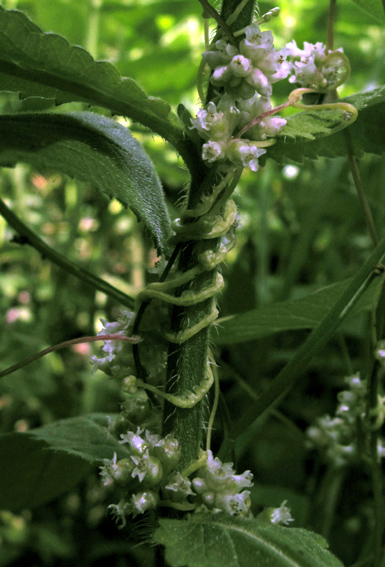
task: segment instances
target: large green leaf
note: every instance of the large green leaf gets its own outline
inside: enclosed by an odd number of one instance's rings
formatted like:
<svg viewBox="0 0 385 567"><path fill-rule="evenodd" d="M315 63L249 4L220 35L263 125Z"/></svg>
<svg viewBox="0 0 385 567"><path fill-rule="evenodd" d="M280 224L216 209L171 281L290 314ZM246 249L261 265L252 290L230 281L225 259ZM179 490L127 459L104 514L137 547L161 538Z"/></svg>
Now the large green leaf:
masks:
<svg viewBox="0 0 385 567"><path fill-rule="evenodd" d="M217 345L233 344L258 339L280 332L292 330L313 329L319 324L348 286L351 280L331 284L302 298L280 302L242 313L228 316L218 320L218 324L212 332L212 339ZM376 290L376 286L372 285L356 305L350 316L353 316L364 309L370 309Z"/></svg>
<svg viewBox="0 0 385 567"><path fill-rule="evenodd" d="M248 567L253 566L266 567L342 567L341 562L327 550L327 543L322 537L304 529L285 528L247 519L222 515L216 516L196 515L192 521L160 520L160 526L154 536L155 542L166 546L166 560L171 567Z"/></svg>
<svg viewBox="0 0 385 567"><path fill-rule="evenodd" d="M383 5L381 0L352 0L355 4L365 12L373 16L379 23L383 23L385 20L384 10Z"/></svg>
<svg viewBox="0 0 385 567"><path fill-rule="evenodd" d="M345 134L343 130L329 136L323 136L341 121L341 111L328 110L304 111L292 116L288 119L287 124L278 135L276 144L268 150L267 156L282 164L288 159L301 163L304 158L317 159L321 156L333 158L347 155L347 147ZM385 151L385 87L381 87L371 91L351 96L341 100L351 104L358 109L358 118L348 129L351 147L354 154L359 157L366 153L380 154Z"/></svg>
<svg viewBox="0 0 385 567"><path fill-rule="evenodd" d="M0 469L0 508L15 511L25 508L39 505L58 497L77 484L88 472L90 468L90 464L81 458L48 449L48 445L42 441L37 440L25 433L12 433L0 436L0 457L2 465Z"/></svg>
<svg viewBox="0 0 385 567"><path fill-rule="evenodd" d="M24 507L32 507L54 499L73 487L88 473L92 464L100 464L104 458L110 459L115 451L121 459L128 455L124 448L110 433L108 427L108 418L103 414L92 414L87 416L66 419L23 433L13 433L0 435L0 460L2 464L0 468L0 507L16 511Z"/></svg>
<svg viewBox="0 0 385 567"><path fill-rule="evenodd" d="M51 99L57 104L72 101L82 101L103 106L118 114L128 116L151 128L174 144L182 143L183 132L175 116L171 113L169 104L164 101L147 96L135 81L129 78L122 78L116 68L108 62L95 62L91 55L83 48L69 45L64 37L51 33L45 33L28 19L22 12L15 10L5 10L0 7L0 90L7 92L18 92L25 97L41 97Z"/></svg>
<svg viewBox="0 0 385 567"><path fill-rule="evenodd" d="M92 414L88 415L64 419L29 431L28 434L41 441L45 442L55 451L60 450L72 455L77 456L88 462L95 464L102 462L104 458L111 458L114 452L121 458L127 457L129 453L124 448L111 433L110 428L110 424L114 417L109 417L104 414Z"/></svg>
<svg viewBox="0 0 385 567"><path fill-rule="evenodd" d="M117 198L123 205L132 209L151 236L160 253L165 253L168 248L167 241L172 231L161 185L153 164L144 151L140 143L130 134L129 130L111 119L92 113L72 112L65 114L30 113L0 116L0 166L13 166L20 162L25 162L40 170L48 170L64 173L83 181L87 181L109 196Z"/></svg>

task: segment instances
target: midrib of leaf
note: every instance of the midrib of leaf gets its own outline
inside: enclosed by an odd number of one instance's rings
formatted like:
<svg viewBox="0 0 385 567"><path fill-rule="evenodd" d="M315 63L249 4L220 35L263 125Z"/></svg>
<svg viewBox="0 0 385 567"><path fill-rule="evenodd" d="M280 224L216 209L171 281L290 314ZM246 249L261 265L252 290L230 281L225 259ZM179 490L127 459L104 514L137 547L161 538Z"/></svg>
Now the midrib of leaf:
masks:
<svg viewBox="0 0 385 567"><path fill-rule="evenodd" d="M192 172L200 159L196 148L185 135L183 128L167 102L160 99L149 97L133 79L122 77L111 63L104 61L95 61L85 49L70 45L65 38L57 34L45 33L22 13L16 10L5 10L0 7L0 73L4 75L4 80L0 82L0 90L7 92L19 92L24 97L35 96L42 98L54 99L57 104L74 100L105 107L115 114L126 116L142 124L161 136L175 147ZM31 85L35 85L41 89L31 89Z"/></svg>
<svg viewBox="0 0 385 567"><path fill-rule="evenodd" d="M211 521L209 525L214 525L228 532L238 532L251 540L253 540L257 543L261 544L269 551L273 550L280 559L284 559L289 567L302 567L297 561L294 561L286 556L282 555L282 551L278 549L273 545L261 537L257 537L256 533L252 533L239 527L225 525L219 522ZM231 541L232 539L230 534Z"/></svg>
<svg viewBox="0 0 385 567"><path fill-rule="evenodd" d="M134 107L134 106L115 97L110 90L99 87L96 89L79 82L49 72L36 69L28 69L17 64L6 61L0 58L0 72L15 76L38 84L42 84L70 94L74 94L80 97L86 102L93 102L110 110L114 113L132 118L155 131L176 147L180 146L184 139L183 131L167 121L161 119L154 113L149 110L140 109L139 105ZM145 104L146 99L142 98Z"/></svg>

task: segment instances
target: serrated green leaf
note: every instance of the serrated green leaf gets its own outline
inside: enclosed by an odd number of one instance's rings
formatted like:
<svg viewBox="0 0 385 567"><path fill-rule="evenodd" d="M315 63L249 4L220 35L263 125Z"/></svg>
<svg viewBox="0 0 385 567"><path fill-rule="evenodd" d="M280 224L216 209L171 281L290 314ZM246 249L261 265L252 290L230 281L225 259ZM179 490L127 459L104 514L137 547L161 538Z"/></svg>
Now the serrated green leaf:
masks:
<svg viewBox="0 0 385 567"><path fill-rule="evenodd" d="M0 469L0 508L15 511L39 505L58 497L77 484L90 471L90 464L79 457L61 452L50 451L47 444L34 438L26 433L11 433L0 436L0 458L2 465Z"/></svg>
<svg viewBox="0 0 385 567"><path fill-rule="evenodd" d="M109 432L109 418L103 414L91 414L91 415L60 420L54 423L31 430L25 433L13 433L0 435L0 460L2 464L0 468L0 508L16 511L26 507L37 506L58 497L77 484L89 471L92 464L99 464L105 459L111 459L115 451L119 458L127 457L128 453Z"/></svg>
<svg viewBox="0 0 385 567"><path fill-rule="evenodd" d="M277 137L277 143L268 150L267 156L280 163L284 163L288 159L301 164L304 158L317 159L321 156L333 158L347 155L346 137L343 130L329 136L323 136L341 121L341 112L332 110L308 111L301 112L289 118L285 127ZM355 156L360 157L365 153L382 154L385 150L385 87L381 87L365 93L361 93L340 100L351 104L358 109L358 119L346 129L350 136L352 150Z"/></svg>
<svg viewBox="0 0 385 567"><path fill-rule="evenodd" d="M341 562L327 550L327 542L320 536L307 530L274 526L253 520L222 515L216 516L196 515L192 521L160 520L160 526L154 535L155 542L166 546L166 560L171 567L248 567L253 566L266 567L342 567Z"/></svg>
<svg viewBox="0 0 385 567"><path fill-rule="evenodd" d="M155 245L161 254L167 253L168 249L167 241L172 231L161 185L153 164L144 151L140 143L130 134L129 130L111 119L92 113L71 112L66 114L30 113L0 116L0 165L13 167L20 162L28 163L37 169L53 171L67 174L80 180L89 182L110 197L115 197L125 206L131 208L151 236Z"/></svg>
<svg viewBox="0 0 385 567"><path fill-rule="evenodd" d="M219 319L211 335L212 340L218 345L233 344L262 338L277 333L291 330L312 329L319 324L348 286L350 280L329 285L299 299L287 300L253 310ZM352 311L350 317L365 309L370 309L377 288L373 284L366 292Z"/></svg>
<svg viewBox="0 0 385 567"><path fill-rule="evenodd" d="M51 99L57 104L73 101L81 101L106 107L116 114L128 116L150 128L177 146L183 139L183 132L168 103L160 99L149 97L133 79L121 77L117 69L109 62L95 61L85 49L77 46L70 46L66 39L56 34L43 32L21 12L16 10L5 10L0 7L0 90L4 92L18 92L25 97L41 97Z"/></svg>
<svg viewBox="0 0 385 567"><path fill-rule="evenodd" d="M384 9L381 0L352 0L358 7L375 18L379 23L383 23L385 20Z"/></svg>
<svg viewBox="0 0 385 567"><path fill-rule="evenodd" d="M64 419L29 431L28 434L41 441L43 441L55 451L59 450L72 455L79 457L88 462L94 464L100 463L106 458L111 459L115 451L120 459L130 455L119 442L113 436L110 431L110 422L112 418L108 417L104 414L91 414L89 415Z"/></svg>

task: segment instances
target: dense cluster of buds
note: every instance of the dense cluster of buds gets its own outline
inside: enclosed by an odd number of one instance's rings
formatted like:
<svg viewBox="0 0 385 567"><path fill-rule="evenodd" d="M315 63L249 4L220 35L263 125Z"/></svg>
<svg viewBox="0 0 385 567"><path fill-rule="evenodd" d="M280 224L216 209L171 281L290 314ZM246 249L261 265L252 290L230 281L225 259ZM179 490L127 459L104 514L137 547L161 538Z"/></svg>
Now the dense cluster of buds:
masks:
<svg viewBox="0 0 385 567"><path fill-rule="evenodd" d="M199 469L198 474L192 481L192 485L195 491L200 497L202 504L198 510L202 511L209 510L216 512L223 511L232 515L241 515L246 516L249 514L250 502L250 492L242 489L252 486L252 475L250 471L246 471L240 475L236 475L230 462L223 464L218 458L214 458L210 449L207 453L207 461L204 466Z"/></svg>
<svg viewBox="0 0 385 567"><path fill-rule="evenodd" d="M125 489L125 494L118 504L111 504L109 508L116 519L123 527L126 523L126 517L130 515L134 517L158 506L163 505L191 511L210 513L225 512L231 515L248 516L250 507L250 492L243 489L252 486L252 475L249 470L240 475L236 475L230 462L224 464L217 458L213 458L212 451L207 451L207 460L198 470L198 475L192 481L176 469L180 459L180 450L177 440L170 435L163 439L147 430L143 434L139 428L136 433L129 432L121 436L121 442L128 449L129 457L118 460L116 453L111 460L104 460L104 465L100 468L105 486L115 483Z"/></svg>
<svg viewBox="0 0 385 567"><path fill-rule="evenodd" d="M109 375L117 378L121 378L127 375L128 369L134 369L134 364L131 346L124 342L111 340L105 340L102 349L103 357L92 356L93 372L99 369ZM105 334L130 336L130 326L133 320L134 312L127 310L123 310L119 319L114 322L108 322L103 319L100 320L104 328L96 335L107 335Z"/></svg>
<svg viewBox="0 0 385 567"><path fill-rule="evenodd" d="M119 416L113 421L112 432L118 436L127 456L119 459L116 452L111 459L105 459L100 473L106 486L116 484L123 490L123 496L118 504L112 504L108 507L116 519L123 527L129 514L134 517L160 505L172 507L187 511L206 511L214 512L223 511L233 515L248 516L250 505L249 491L243 491L244 488L252 486L252 474L248 471L240 475L236 475L230 463L224 464L209 451L203 453L194 468L198 476L192 480L178 468L181 456L181 451L177 440L171 435L162 438L159 434L160 428L160 413L158 408L153 407L144 388L137 387L135 375L129 375L121 378L123 371L130 372L133 368L131 348L123 350L117 341L105 341L102 349L104 356L100 358L93 357L94 366L101 369L107 374L121 379L123 400ZM124 312L118 321L110 323L102 321L104 328L101 334L111 333L124 335L129 333L132 319L131 312Z"/></svg>
<svg viewBox="0 0 385 567"><path fill-rule="evenodd" d="M337 467L343 466L357 459L358 454L357 447L357 421L362 419L365 415L366 393L366 382L362 380L358 374L345 378L345 382L349 388L340 392L337 396L339 402L334 417L327 415L318 418L315 425L307 428L308 448L318 448L326 461Z"/></svg>
<svg viewBox="0 0 385 567"><path fill-rule="evenodd" d="M345 68L348 64L347 58L344 56L342 48L335 51L328 51L325 45L320 42L313 44L305 42L302 50L299 48L294 40L286 45L287 54L293 63L289 80L292 83L296 83L302 87L311 88L317 90L330 90L336 88L340 83L341 78L346 70Z"/></svg>
<svg viewBox="0 0 385 567"><path fill-rule="evenodd" d="M167 494L168 485L175 475L173 470L180 460L180 450L177 440L170 436L163 438L147 430L143 433L139 428L136 432L128 431L120 436L121 442L129 453L128 457L118 460L116 452L111 460L104 460L104 464L101 468L101 474L104 484L108 486L114 482L124 489L125 494L118 504L111 504L109 508L118 521L125 525L127 516L131 514L134 517L156 507L159 502L161 489Z"/></svg>
<svg viewBox="0 0 385 567"><path fill-rule="evenodd" d="M287 77L292 65L286 61L286 50L278 51L273 46L273 36L271 31L261 32L258 24L254 23L244 29L245 36L237 48L223 39L219 40L207 51L203 53L202 57L212 70L210 81L214 87L221 88L224 92L217 104L210 102L205 109L201 109L192 123L200 135L206 142L203 146L203 158L209 162L220 160L227 160L237 165L249 167L256 172L258 165L258 158L267 151L257 144L269 137L274 137L287 122L282 118L268 117L260 121L258 125L248 130L248 139L233 137L256 117L271 109L270 97L272 93L272 84Z"/></svg>
<svg viewBox="0 0 385 567"><path fill-rule="evenodd" d="M349 63L342 50L330 51L321 43L311 44L305 41L303 50L298 48L294 40L278 52L274 47L274 39L271 31L262 32L256 22L243 29L244 37L237 46L222 39L215 42L209 49L202 54L202 59L211 69L210 83L217 89L217 97L204 108L198 111L196 119L192 119L192 124L204 140L202 158L210 163L220 160L226 161L242 167L249 167L255 172L258 168L258 158L267 152L265 148L274 143L274 138L286 124L286 119L272 116L277 111L271 107L272 84L289 76L289 81L299 86L323 92L334 89L345 81L350 72Z"/></svg>

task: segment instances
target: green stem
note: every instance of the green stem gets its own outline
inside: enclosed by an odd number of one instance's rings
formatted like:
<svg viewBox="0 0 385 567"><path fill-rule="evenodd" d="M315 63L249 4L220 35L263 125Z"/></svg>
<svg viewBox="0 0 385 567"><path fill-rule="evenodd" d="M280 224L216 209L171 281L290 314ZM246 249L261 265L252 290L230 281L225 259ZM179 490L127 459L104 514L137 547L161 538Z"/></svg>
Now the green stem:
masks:
<svg viewBox="0 0 385 567"><path fill-rule="evenodd" d="M219 29L220 27L233 45L238 46L238 43L232 32L225 22L218 13L212 5L206 0L199 0L204 10L204 15L208 14L217 22Z"/></svg>
<svg viewBox="0 0 385 567"><path fill-rule="evenodd" d="M334 40L334 30L335 12L337 0L330 0L328 16L327 33L327 39L326 48L327 52L333 50Z"/></svg>
<svg viewBox="0 0 385 567"><path fill-rule="evenodd" d="M129 337L121 335L106 334L104 335L90 336L71 339L47 348L39 352L8 368L0 373L0 379L39 359L46 355L64 348L78 344L84 344L92 342L107 341L121 341L128 342L132 344L135 344L141 341L141 337Z"/></svg>
<svg viewBox="0 0 385 567"><path fill-rule="evenodd" d="M271 406L279 403L302 377L312 360L321 350L332 337L337 329L365 291L381 272L376 266L385 254L385 237L373 251L365 263L355 276L346 290L321 322L315 329L290 361L281 371L269 386L253 404L246 410L241 418L230 430L228 439L224 441L220 451L222 461L231 449L235 439L242 433L260 416Z"/></svg>
<svg viewBox="0 0 385 567"><path fill-rule="evenodd" d="M100 13L102 5L102 0L90 0L89 8L88 21L86 43L86 47L87 49L95 59L98 57L98 45L99 35Z"/></svg>
<svg viewBox="0 0 385 567"><path fill-rule="evenodd" d="M209 365L209 327L207 326L181 344L170 343L168 359L167 378L167 393L177 393L190 392L200 385ZM204 419L204 402L199 402L191 409L177 408L166 401L164 409L163 436L172 431L174 436L178 439L182 452L182 458L179 466L181 470L187 468L191 462L197 459L202 444ZM187 307L174 307L172 315L171 330L176 333L186 330L209 316L212 312L215 300L211 298L197 304ZM197 265L199 254L208 249L215 250L219 245L220 239L208 239L210 240L190 241L183 245L179 259L179 270L183 273ZM194 178L191 184L187 206L188 209L194 209L198 204L202 196L210 193L218 180L217 170L213 167L205 178ZM185 289L197 293L213 284L217 274L217 268L197 275L192 282L176 290L176 294L182 293ZM186 222L193 222L193 219L187 219Z"/></svg>
<svg viewBox="0 0 385 567"><path fill-rule="evenodd" d="M6 206L4 202L0 199L0 213L4 218L19 234L25 241L25 243L31 245L42 254L43 258L47 258L62 269L78 278L95 289L104 293L122 305L130 309L134 308L134 299L124 293L105 281L79 266L60 253L54 250L48 245L20 220L17 215Z"/></svg>
<svg viewBox="0 0 385 567"><path fill-rule="evenodd" d="M344 132L348 150L348 160L351 171L358 196L363 212L367 227L374 246L378 245L378 240L375 226L372 213L367 200L361 179L356 159L352 151L352 147L350 135L349 131Z"/></svg>

